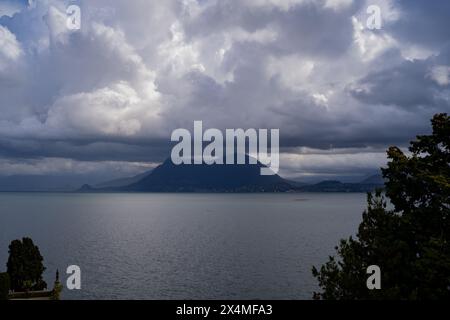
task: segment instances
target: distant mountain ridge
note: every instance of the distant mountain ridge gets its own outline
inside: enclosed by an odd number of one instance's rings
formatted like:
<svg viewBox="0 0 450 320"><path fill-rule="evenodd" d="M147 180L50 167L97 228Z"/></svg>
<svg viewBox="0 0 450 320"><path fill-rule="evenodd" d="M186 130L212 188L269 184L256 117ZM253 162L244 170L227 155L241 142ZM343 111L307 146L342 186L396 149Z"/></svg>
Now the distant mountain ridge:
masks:
<svg viewBox="0 0 450 320"><path fill-rule="evenodd" d="M77 176L73 175L24 175L0 176L0 192L63 192L72 191L78 188L84 183L95 182L97 178L88 176L83 174Z"/></svg>
<svg viewBox="0 0 450 320"><path fill-rule="evenodd" d="M115 180L94 186L85 185L77 191L84 192L237 192L357 192L370 192L377 188L383 187L381 175L370 176L359 183L343 183L339 181L324 181L314 184L304 184L300 182L286 180L278 175L266 176L260 175L260 168L265 167L261 163L249 164L247 155L246 164L224 165L217 164L209 165L205 164L193 165L186 164L176 165L169 158L152 171L133 177Z"/></svg>
<svg viewBox="0 0 450 320"><path fill-rule="evenodd" d="M329 180L331 181L323 181L316 184L308 185L299 187L297 191L306 192L371 192L378 188L382 188L384 185L380 183L374 183L370 182L368 183L364 180L359 183L342 183L344 182Z"/></svg>
<svg viewBox="0 0 450 320"><path fill-rule="evenodd" d="M380 185L384 185L384 179L381 174L374 174L361 181L360 184L367 184Z"/></svg>
<svg viewBox="0 0 450 320"><path fill-rule="evenodd" d="M263 165L259 163L255 165L187 165L175 166L169 159L156 168L131 177L107 180L107 173L97 174L89 174L41 175L31 176L27 175L5 176L0 176L0 192L135 192L258 192L370 192L377 188L383 188L385 182L380 174L374 174L354 183L347 183L335 180L323 181L316 183L306 183L284 179L278 175L268 176L260 176L260 170Z"/></svg>

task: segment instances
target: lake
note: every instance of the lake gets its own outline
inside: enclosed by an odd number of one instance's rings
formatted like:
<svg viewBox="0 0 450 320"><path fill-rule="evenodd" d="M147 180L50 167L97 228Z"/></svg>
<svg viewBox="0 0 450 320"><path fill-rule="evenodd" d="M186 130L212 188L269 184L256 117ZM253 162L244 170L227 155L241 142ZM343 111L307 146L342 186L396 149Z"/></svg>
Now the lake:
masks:
<svg viewBox="0 0 450 320"><path fill-rule="evenodd" d="M67 266L74 264L81 267L82 290L63 290L62 299L311 299L313 291L318 289L310 268L326 262L341 238L355 234L366 205L366 195L357 193L211 194L105 194L25 193L0 193L0 272L6 271L9 241L26 236L31 237L39 247L47 268L44 278L52 289L57 267L64 285Z"/></svg>

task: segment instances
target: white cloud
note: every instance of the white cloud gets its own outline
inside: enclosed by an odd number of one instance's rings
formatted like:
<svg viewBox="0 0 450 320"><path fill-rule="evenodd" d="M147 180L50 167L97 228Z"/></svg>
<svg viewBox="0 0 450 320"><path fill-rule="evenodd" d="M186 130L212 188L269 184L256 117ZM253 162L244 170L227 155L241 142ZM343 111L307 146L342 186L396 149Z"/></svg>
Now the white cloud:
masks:
<svg viewBox="0 0 450 320"><path fill-rule="evenodd" d="M355 174L360 176L362 172L369 172L385 166L387 162L386 154L384 151L368 150L354 150L348 149L340 150L332 149L327 152L321 150L308 149L304 150L300 150L300 153L280 153L280 164L283 169L281 173L294 178L301 178L314 175L340 175L344 174L349 175Z"/></svg>
<svg viewBox="0 0 450 320"><path fill-rule="evenodd" d="M311 2L311 0L244 0L243 3L248 6L251 7L256 7L271 8L275 7L285 11L287 11L293 7L304 3ZM340 1L344 1L346 0L342 0Z"/></svg>
<svg viewBox="0 0 450 320"><path fill-rule="evenodd" d="M397 46L397 42L388 34L382 33L383 32L378 33L366 28L363 24L363 22L359 21L356 17L352 17L352 21L354 30L354 39L356 46L359 50L362 60L366 62L374 59L379 56L387 50L393 48Z"/></svg>
<svg viewBox="0 0 450 320"><path fill-rule="evenodd" d="M316 104L319 105L323 106L328 107L328 99L326 95L325 94L317 93L316 93L312 95L312 96Z"/></svg>
<svg viewBox="0 0 450 320"><path fill-rule="evenodd" d="M53 139L80 139L92 137L118 137L141 136L153 129L157 129L158 115L160 105L157 99L148 99L140 96L127 82L120 82L111 86L88 92L78 93L61 97L49 108L46 119L43 123L34 117L23 118L18 126L11 122L0 120L1 127L0 132L5 136L20 137L24 138L39 137Z"/></svg>
<svg viewBox="0 0 450 320"><path fill-rule="evenodd" d="M310 77L314 71L315 63L311 60L307 60L300 56L294 55L286 56L280 58L270 57L267 62L266 66L267 70L266 71L269 78L276 77L280 77L281 83L286 87L292 90L305 90L309 83Z"/></svg>
<svg viewBox="0 0 450 320"><path fill-rule="evenodd" d="M184 34L182 28L179 23L175 23L170 27L171 39L159 45L158 49L158 53L161 64L160 68L166 72L171 72L177 77L181 77L191 71L197 70L202 72L205 71L205 67L199 62L199 49L197 43L186 43Z"/></svg>
<svg viewBox="0 0 450 320"><path fill-rule="evenodd" d="M450 83L450 66L440 65L432 68L431 69L428 75L428 77L435 81L435 82L441 86L448 86Z"/></svg>
<svg viewBox="0 0 450 320"><path fill-rule="evenodd" d="M353 0L326 0L325 3L325 8L330 8L336 10L340 10L349 7L352 3L353 5Z"/></svg>
<svg viewBox="0 0 450 320"><path fill-rule="evenodd" d="M0 17L4 16L8 16L11 17L16 13L21 11L25 6L24 1L12 0L2 0L0 3Z"/></svg>
<svg viewBox="0 0 450 320"><path fill-rule="evenodd" d="M7 28L0 25L0 72L5 70L11 63L15 63L19 60L23 53L22 49L14 34L10 32Z"/></svg>

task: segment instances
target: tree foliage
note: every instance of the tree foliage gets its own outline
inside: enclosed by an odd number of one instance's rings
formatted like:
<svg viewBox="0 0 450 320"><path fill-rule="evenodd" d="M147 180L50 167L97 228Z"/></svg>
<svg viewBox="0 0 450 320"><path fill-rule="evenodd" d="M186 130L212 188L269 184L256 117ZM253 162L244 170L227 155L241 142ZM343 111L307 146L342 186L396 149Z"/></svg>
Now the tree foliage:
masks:
<svg viewBox="0 0 450 320"><path fill-rule="evenodd" d="M322 292L314 295L325 299L450 299L450 138L450 117L445 114L437 114L432 119L432 134L420 136L411 143L408 155L396 147L391 147L387 152L389 161L387 167L382 169L385 185L384 195L381 191L368 195L368 208L363 214L363 220L359 227L356 237L341 241L337 249L337 257L330 257L328 262L319 269L313 268L313 274L318 280ZM369 275L365 272L370 265L378 265L381 270L382 290L369 290L365 284ZM387 198L391 204L387 206Z"/></svg>
<svg viewBox="0 0 450 320"><path fill-rule="evenodd" d="M0 300L7 300L10 288L10 278L8 274L9 273L0 273Z"/></svg>
<svg viewBox="0 0 450 320"><path fill-rule="evenodd" d="M11 282L11 289L15 291L34 290L41 290L46 289L47 285L44 280L43 282L42 275L45 269L43 262L43 258L38 248L30 238L24 238L21 240L13 240L9 246L9 257L7 263L7 273L9 274Z"/></svg>

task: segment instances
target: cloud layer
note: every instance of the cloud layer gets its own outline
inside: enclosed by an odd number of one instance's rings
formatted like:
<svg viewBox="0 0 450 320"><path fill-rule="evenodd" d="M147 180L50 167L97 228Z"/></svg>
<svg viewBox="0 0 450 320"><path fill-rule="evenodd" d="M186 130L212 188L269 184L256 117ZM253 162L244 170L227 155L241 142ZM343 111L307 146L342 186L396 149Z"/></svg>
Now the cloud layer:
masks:
<svg viewBox="0 0 450 320"><path fill-rule="evenodd" d="M205 126L220 128L280 128L282 152L281 168L287 176L298 177L319 174L365 174L384 164L384 149L393 143L404 147L415 135L428 132L429 120L433 113L450 111L450 9L447 1L436 1L427 6L424 1L284 0L227 0L131 1L119 0L77 1L38 0L34 1L5 1L0 4L0 173L7 174L9 169L26 161L25 172L40 172L29 167L47 168L48 159L102 163L106 161L135 164L161 161L168 155L171 130L181 127L191 128L194 120L202 120ZM81 30L69 30L66 24L66 7L74 3L81 7ZM376 4L382 9L382 30L367 29L367 6Z"/></svg>

